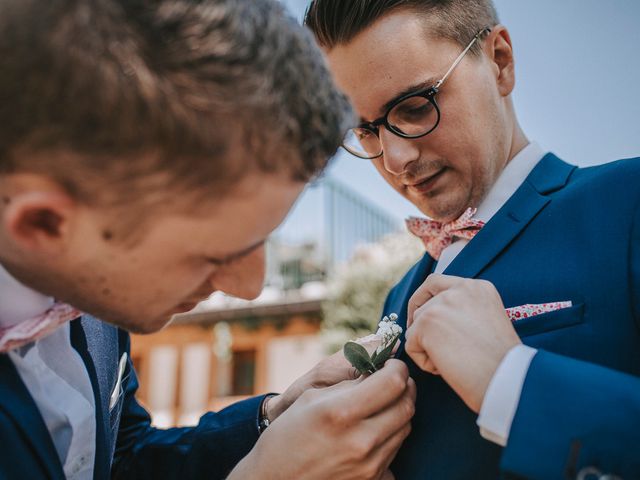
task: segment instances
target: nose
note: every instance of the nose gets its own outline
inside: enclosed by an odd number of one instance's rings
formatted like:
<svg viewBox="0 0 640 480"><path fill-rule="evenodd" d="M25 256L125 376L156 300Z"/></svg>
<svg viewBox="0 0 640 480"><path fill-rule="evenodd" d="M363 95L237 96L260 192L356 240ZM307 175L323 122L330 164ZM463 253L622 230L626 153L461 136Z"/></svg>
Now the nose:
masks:
<svg viewBox="0 0 640 480"><path fill-rule="evenodd" d="M262 290L265 276L265 251L263 246L245 256L220 267L214 272L210 279L210 283L213 289L221 291L229 295L249 300L256 298Z"/></svg>
<svg viewBox="0 0 640 480"><path fill-rule="evenodd" d="M420 155L418 144L415 140L400 137L382 127L379 133L383 151L383 160L384 168L390 173L394 175L399 175L403 173L407 170L407 166L418 159Z"/></svg>

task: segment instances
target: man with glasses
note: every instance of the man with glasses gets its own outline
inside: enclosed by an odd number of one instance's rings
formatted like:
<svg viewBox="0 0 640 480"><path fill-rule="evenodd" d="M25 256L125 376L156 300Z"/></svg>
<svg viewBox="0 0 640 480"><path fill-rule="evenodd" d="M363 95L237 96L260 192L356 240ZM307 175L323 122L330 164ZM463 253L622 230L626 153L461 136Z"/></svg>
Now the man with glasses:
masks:
<svg viewBox="0 0 640 480"><path fill-rule="evenodd" d="M325 53L336 80L354 104L361 120L347 132L342 146L355 157L370 160L387 182L431 219L410 218L408 228L423 240L427 252L388 295L383 313L397 312L408 328L400 351L419 387L412 432L391 467L398 478L495 479L501 475L519 478L640 478L637 447L640 443L640 194L640 161L630 160L582 169L566 163L528 139L518 123L511 96L515 85L514 55L508 30L500 25L492 0L314 0L305 19Z"/></svg>

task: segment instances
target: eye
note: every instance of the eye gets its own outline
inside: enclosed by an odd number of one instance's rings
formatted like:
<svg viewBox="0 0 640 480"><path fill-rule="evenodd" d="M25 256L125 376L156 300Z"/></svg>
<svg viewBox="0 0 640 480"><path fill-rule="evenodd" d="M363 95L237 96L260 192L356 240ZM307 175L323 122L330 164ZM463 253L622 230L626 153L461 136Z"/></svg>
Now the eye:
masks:
<svg viewBox="0 0 640 480"><path fill-rule="evenodd" d="M419 97L414 97L398 105L394 112L395 116L400 119L407 120L413 120L422 118L430 114L433 110L433 105L426 99Z"/></svg>
<svg viewBox="0 0 640 480"><path fill-rule="evenodd" d="M357 140L361 141L369 138L375 134L370 130L365 128L354 128L353 130L356 136Z"/></svg>
<svg viewBox="0 0 640 480"><path fill-rule="evenodd" d="M261 247L265 245L265 240L261 240L261 241L241 251L228 255L224 257L205 257L206 261L211 264L219 267L226 266L242 259L250 255Z"/></svg>

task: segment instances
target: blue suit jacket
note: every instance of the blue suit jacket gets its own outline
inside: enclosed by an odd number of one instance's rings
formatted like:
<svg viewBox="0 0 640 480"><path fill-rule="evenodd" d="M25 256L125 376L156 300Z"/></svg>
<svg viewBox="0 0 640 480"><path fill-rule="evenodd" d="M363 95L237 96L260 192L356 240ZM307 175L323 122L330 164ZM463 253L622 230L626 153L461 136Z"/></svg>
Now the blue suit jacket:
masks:
<svg viewBox="0 0 640 480"><path fill-rule="evenodd" d="M441 378L420 371L400 348L400 356L407 362L418 387L417 408L412 431L391 467L398 479L475 479L518 478L557 479L574 478L581 469L592 465L604 473L614 473L626 479L640 479L640 159L626 160L580 170L550 154L545 156L505 205L445 270L445 274L489 280L496 286L506 307L569 300L573 307L518 321L514 326L525 344L540 349L529 369L506 449L483 439L476 424L477 415L467 408ZM434 268L434 260L426 254L388 295L383 314L397 312L404 327L408 299Z"/></svg>
<svg viewBox="0 0 640 480"><path fill-rule="evenodd" d="M202 417L197 427L161 430L150 427L150 416L133 398L139 384L130 361L124 373L122 393L113 409L109 410L109 398L117 382L118 363L123 353L129 351L129 337L127 333L91 317L85 316L71 323L71 341L86 365L95 395L97 433L94 479L140 479L185 478L224 478L238 461L249 452L258 438L257 423L259 407L262 397L253 398L236 404L218 413L210 413ZM1 354L0 359L0 479L63 479L64 475L60 461L46 426L33 400L7 355Z"/></svg>

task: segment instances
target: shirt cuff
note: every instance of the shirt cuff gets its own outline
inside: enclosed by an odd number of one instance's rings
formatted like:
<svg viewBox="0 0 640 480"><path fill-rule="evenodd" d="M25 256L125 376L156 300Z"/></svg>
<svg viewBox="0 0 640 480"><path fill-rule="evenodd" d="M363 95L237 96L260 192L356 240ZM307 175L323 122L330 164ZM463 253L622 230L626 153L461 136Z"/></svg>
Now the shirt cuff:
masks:
<svg viewBox="0 0 640 480"><path fill-rule="evenodd" d="M507 353L498 367L489 385L483 401L477 423L480 428L480 434L486 439L503 447L507 445L510 429L518 406L523 385L531 362L538 350L521 344L514 347Z"/></svg>

